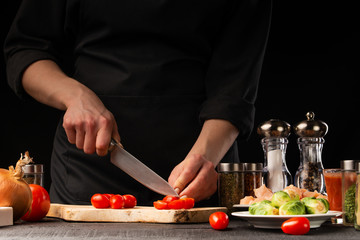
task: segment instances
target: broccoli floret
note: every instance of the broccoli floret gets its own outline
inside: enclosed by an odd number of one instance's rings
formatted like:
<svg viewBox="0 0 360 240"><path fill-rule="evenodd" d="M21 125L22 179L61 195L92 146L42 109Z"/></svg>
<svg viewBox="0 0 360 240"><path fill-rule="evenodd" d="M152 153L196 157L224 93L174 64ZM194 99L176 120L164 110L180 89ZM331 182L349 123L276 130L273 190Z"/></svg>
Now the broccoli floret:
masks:
<svg viewBox="0 0 360 240"><path fill-rule="evenodd" d="M355 219L355 198L356 184L352 184L348 189L345 194L344 204L345 220L348 223L353 223Z"/></svg>

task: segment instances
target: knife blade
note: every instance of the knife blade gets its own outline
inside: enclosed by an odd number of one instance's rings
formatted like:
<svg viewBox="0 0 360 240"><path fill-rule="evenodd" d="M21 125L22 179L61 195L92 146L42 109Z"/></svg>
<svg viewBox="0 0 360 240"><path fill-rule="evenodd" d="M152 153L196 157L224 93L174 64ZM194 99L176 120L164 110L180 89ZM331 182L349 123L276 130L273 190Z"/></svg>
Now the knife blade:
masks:
<svg viewBox="0 0 360 240"><path fill-rule="evenodd" d="M112 139L110 145L111 157L110 159L111 163L121 169L130 176L145 186L153 191L163 195L169 195L178 196L178 195L168 182L152 170L139 160L122 148L119 143Z"/></svg>

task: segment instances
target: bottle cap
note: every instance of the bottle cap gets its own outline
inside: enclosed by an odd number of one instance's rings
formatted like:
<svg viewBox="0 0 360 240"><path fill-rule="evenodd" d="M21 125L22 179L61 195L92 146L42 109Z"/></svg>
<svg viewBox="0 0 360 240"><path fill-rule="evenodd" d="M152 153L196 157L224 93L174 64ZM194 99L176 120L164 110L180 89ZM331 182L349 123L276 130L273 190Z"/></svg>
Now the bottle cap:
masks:
<svg viewBox="0 0 360 240"><path fill-rule="evenodd" d="M244 164L242 163L219 163L217 167L219 173L220 172L240 172L244 171Z"/></svg>
<svg viewBox="0 0 360 240"><path fill-rule="evenodd" d="M27 174L36 173L38 174L43 173L43 164L27 164L22 167L24 173Z"/></svg>
<svg viewBox="0 0 360 240"><path fill-rule="evenodd" d="M283 137L287 138L290 134L291 128L290 124L284 121L277 119L271 119L269 120L264 122L259 125L257 129L257 132L260 136L265 137Z"/></svg>
<svg viewBox="0 0 360 240"><path fill-rule="evenodd" d="M356 163L359 161L353 160L342 160L340 163L341 169L344 170L355 170L356 168Z"/></svg>
<svg viewBox="0 0 360 240"><path fill-rule="evenodd" d="M315 116L314 112L308 112L306 115L307 119L300 122L294 126L294 130L296 135L300 137L313 137L315 138L320 137L324 137L327 133L328 129L328 125L324 122L320 120L314 120Z"/></svg>
<svg viewBox="0 0 360 240"><path fill-rule="evenodd" d="M244 167L245 171L262 171L263 169L263 164L261 163L244 163Z"/></svg>

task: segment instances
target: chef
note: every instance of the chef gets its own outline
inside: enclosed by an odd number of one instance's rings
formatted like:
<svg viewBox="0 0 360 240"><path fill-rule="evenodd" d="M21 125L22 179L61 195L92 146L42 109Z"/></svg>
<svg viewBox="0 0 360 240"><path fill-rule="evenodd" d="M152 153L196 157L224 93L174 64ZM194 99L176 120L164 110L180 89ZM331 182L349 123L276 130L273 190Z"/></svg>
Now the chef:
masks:
<svg viewBox="0 0 360 240"><path fill-rule="evenodd" d="M33 99L63 111L55 136L51 161L51 178L50 197L52 202L71 204L88 204L93 193L105 193L133 194L141 205L150 205L161 196L145 187L110 163L108 149L111 137L121 142L125 149L167 180L180 196L192 197L201 204L214 204L216 200L217 177L216 166L219 162L238 162L237 140L246 140L251 132L254 119L254 104L269 30L271 2L259 0L182 0L145 1L141 0L114 0L92 1L68 0L35 0L22 2L5 42L8 83L18 96L24 99Z"/></svg>

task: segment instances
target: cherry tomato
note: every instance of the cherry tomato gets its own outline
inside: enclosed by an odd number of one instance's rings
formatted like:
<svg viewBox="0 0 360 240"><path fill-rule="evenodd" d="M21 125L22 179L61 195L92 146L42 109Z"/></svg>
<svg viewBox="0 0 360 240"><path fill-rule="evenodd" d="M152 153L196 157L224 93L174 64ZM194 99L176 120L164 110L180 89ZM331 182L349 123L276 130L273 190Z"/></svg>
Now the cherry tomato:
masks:
<svg viewBox="0 0 360 240"><path fill-rule="evenodd" d="M108 194L102 194L110 200L111 197L115 195L116 194L112 194L106 193Z"/></svg>
<svg viewBox="0 0 360 240"><path fill-rule="evenodd" d="M171 209L183 209L184 207L184 200L182 199L176 199L178 200L174 200L168 203L168 208Z"/></svg>
<svg viewBox="0 0 360 240"><path fill-rule="evenodd" d="M137 199L132 195L128 194L124 194L126 195L123 195L124 201L124 208L131 208L135 207L137 203Z"/></svg>
<svg viewBox="0 0 360 240"><path fill-rule="evenodd" d="M48 212L50 208L50 198L48 193L45 188L39 185L33 184L29 184L29 186L32 192L32 196L33 198L30 210L24 215L24 216L20 218L25 221L38 221L45 217Z"/></svg>
<svg viewBox="0 0 360 240"><path fill-rule="evenodd" d="M213 229L220 230L226 229L229 223L229 218L227 214L223 212L215 212L211 214L209 218L209 222Z"/></svg>
<svg viewBox="0 0 360 240"><path fill-rule="evenodd" d="M165 196L163 199L163 201L168 203L172 201L177 200L180 198L176 196L168 195L169 196Z"/></svg>
<svg viewBox="0 0 360 240"><path fill-rule="evenodd" d="M310 223L308 219L304 217L293 217L283 222L281 228L283 231L285 233L293 235L302 235L308 233L310 229Z"/></svg>
<svg viewBox="0 0 360 240"><path fill-rule="evenodd" d="M194 198L183 198L184 203L183 204L183 208L185 209L189 209L194 207L195 203L195 202Z"/></svg>
<svg viewBox="0 0 360 240"><path fill-rule="evenodd" d="M109 200L110 204L110 207L114 209L120 209L124 207L125 202L123 196L119 195L121 194L118 194L111 196Z"/></svg>
<svg viewBox="0 0 360 240"><path fill-rule="evenodd" d="M155 201L153 204L155 208L159 210L168 209L168 203L162 200L157 200L159 201Z"/></svg>
<svg viewBox="0 0 360 240"><path fill-rule="evenodd" d="M108 197L103 194L102 194L96 193L98 194L94 194L91 198L91 201L92 205L96 208L107 208L111 205L110 204Z"/></svg>

